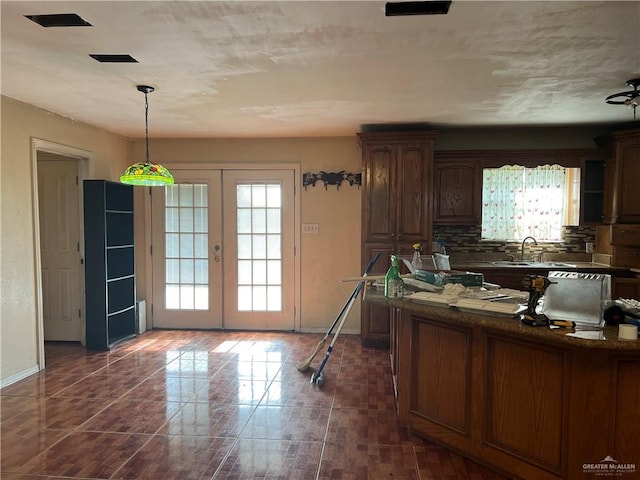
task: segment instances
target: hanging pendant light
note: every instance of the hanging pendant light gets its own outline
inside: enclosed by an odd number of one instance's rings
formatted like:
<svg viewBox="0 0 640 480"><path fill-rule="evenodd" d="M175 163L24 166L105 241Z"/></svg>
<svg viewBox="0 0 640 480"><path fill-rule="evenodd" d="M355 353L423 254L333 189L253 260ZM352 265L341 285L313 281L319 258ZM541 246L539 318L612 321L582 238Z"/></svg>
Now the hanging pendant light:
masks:
<svg viewBox="0 0 640 480"><path fill-rule="evenodd" d="M605 100L606 103L616 105L624 105L633 110L634 121L636 118L636 108L640 106L640 78L627 80L626 85L633 88L633 90L618 93L608 96Z"/></svg>
<svg viewBox="0 0 640 480"><path fill-rule="evenodd" d="M145 94L145 128L146 150L144 162L138 162L126 168L120 177L120 182L126 184L142 186L162 186L171 185L175 182L172 174L163 166L159 164L154 164L149 161L149 145L148 122L148 94L154 91L154 87L143 85L138 85L137 90Z"/></svg>

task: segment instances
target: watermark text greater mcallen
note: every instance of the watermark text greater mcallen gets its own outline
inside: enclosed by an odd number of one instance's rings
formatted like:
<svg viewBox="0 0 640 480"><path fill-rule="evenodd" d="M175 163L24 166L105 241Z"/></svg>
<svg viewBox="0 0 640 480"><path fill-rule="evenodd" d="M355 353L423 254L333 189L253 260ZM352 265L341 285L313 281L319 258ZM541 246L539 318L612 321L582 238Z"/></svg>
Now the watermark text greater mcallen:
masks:
<svg viewBox="0 0 640 480"><path fill-rule="evenodd" d="M636 463L623 463L616 460L609 455L604 458L604 459L597 463L584 463L582 466L583 473L589 473L597 476L610 477L619 476L621 477L626 474L632 474L636 472Z"/></svg>

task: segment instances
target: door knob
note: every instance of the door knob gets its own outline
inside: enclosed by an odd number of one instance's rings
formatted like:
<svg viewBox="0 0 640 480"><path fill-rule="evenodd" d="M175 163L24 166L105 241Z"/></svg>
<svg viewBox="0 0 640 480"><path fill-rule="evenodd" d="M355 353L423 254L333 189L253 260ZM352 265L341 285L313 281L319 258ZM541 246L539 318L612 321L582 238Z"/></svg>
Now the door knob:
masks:
<svg viewBox="0 0 640 480"><path fill-rule="evenodd" d="M214 255L214 261L217 263L221 262L221 256L219 253L221 249L220 245L215 244L214 247L215 254Z"/></svg>

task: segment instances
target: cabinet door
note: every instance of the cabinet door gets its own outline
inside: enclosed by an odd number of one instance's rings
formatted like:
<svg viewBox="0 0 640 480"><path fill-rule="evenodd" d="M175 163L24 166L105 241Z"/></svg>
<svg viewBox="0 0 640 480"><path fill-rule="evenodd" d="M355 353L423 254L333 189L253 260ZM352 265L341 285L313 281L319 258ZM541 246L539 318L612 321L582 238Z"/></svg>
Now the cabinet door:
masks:
<svg viewBox="0 0 640 480"><path fill-rule="evenodd" d="M389 307L379 305L368 302L362 303L361 328L361 339L364 345L368 346L377 347L388 348L390 340L390 327L392 311ZM363 264L367 264L377 253L381 253L380 257L372 269L370 275L384 275L390 266L390 256L394 251L394 247L390 245L376 245L366 244L363 248Z"/></svg>
<svg viewBox="0 0 640 480"><path fill-rule="evenodd" d="M613 278L612 298L615 299L621 298L626 299L633 299L640 300L640 279L634 278Z"/></svg>
<svg viewBox="0 0 640 480"><path fill-rule="evenodd" d="M432 149L431 144L419 143L399 146L395 189L398 201L397 212L397 229L396 240L406 243L421 242L430 242L431 236L432 157Z"/></svg>
<svg viewBox="0 0 640 480"><path fill-rule="evenodd" d="M367 241L382 242L391 242L395 240L396 230L396 198L395 169L397 154L397 149L396 145L368 144L363 147L364 178L363 199L363 236Z"/></svg>
<svg viewBox="0 0 640 480"><path fill-rule="evenodd" d="M637 189L640 184L640 132L636 138L628 138L619 146L617 159L618 163L619 176L618 191L618 223L640 223L640 201L638 201L638 194Z"/></svg>
<svg viewBox="0 0 640 480"><path fill-rule="evenodd" d="M604 178L603 209L603 222L608 224L616 222L617 210L617 184L616 179L617 175L616 168L617 163L614 156L610 156L605 162Z"/></svg>
<svg viewBox="0 0 640 480"><path fill-rule="evenodd" d="M606 173L606 163L598 158L597 160L585 160L582 165L581 188L580 225L598 224L604 220L604 188Z"/></svg>
<svg viewBox="0 0 640 480"><path fill-rule="evenodd" d="M458 161L436 162L434 166L434 223L464 225L477 225L481 223L480 217L481 197L481 170L479 161Z"/></svg>
<svg viewBox="0 0 640 480"><path fill-rule="evenodd" d="M453 445L468 451L473 448L471 439L473 396L472 373L473 354L472 349L473 331L470 327L447 324L414 315L411 320L411 364L410 371L419 375L419 380L415 380L411 383L408 402L410 427L416 432L437 438L446 438Z"/></svg>
<svg viewBox="0 0 640 480"><path fill-rule="evenodd" d="M483 340L485 352L485 370L482 375L485 408L482 412L483 440L480 449L481 457L497 465L508 458L514 466L519 463L523 470L532 465L554 474L554 478L575 478L562 475L566 462L566 420L570 404L567 400L567 380L570 376L568 370L569 362L568 353L562 349L540 344L526 343L519 340L487 333ZM551 477L531 476L524 474L522 478L547 478Z"/></svg>

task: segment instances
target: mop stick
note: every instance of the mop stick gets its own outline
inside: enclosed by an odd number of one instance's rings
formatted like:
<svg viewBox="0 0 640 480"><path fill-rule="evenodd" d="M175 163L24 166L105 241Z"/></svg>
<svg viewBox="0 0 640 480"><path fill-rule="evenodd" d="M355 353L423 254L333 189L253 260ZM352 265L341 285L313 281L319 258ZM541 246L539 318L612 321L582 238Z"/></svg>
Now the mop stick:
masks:
<svg viewBox="0 0 640 480"><path fill-rule="evenodd" d="M321 349L339 321L349 313L348 310L359 293L363 286L367 275L380 256L378 252L370 261L366 268L362 279L358 283L345 303L329 329L325 335L320 341L313 352L308 359L297 366L297 369L301 372L305 372L310 367L311 363L317 354Z"/></svg>

